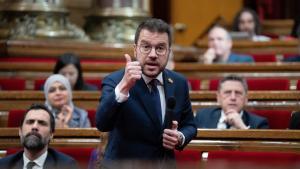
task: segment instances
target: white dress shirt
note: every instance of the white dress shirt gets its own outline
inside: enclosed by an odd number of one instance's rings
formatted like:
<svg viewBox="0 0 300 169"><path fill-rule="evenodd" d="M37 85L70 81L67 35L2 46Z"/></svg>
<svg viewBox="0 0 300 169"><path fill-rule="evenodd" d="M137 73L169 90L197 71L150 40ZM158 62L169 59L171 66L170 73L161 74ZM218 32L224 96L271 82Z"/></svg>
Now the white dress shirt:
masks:
<svg viewBox="0 0 300 169"><path fill-rule="evenodd" d="M34 162L37 164L31 169L43 169L44 165L48 152L49 151L45 151L42 155L33 161ZM30 161L26 156L24 151L23 156L23 162L24 166L23 164L23 169L27 169L27 165Z"/></svg>

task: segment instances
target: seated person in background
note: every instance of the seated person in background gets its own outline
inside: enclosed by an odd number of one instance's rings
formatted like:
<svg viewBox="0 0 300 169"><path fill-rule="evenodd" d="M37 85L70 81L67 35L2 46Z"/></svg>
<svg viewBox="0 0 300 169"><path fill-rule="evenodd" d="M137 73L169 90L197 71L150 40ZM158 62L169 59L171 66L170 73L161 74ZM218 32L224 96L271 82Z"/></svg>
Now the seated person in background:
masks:
<svg viewBox="0 0 300 169"><path fill-rule="evenodd" d="M253 58L251 56L243 55L238 55L231 52L232 45L232 41L231 37L228 32L225 28L219 26L215 26L209 31L208 38L208 45L209 49L204 53L203 58L200 57L199 60L203 59L203 63L207 64L216 63L241 63L254 62Z"/></svg>
<svg viewBox="0 0 300 169"><path fill-rule="evenodd" d="M63 128L69 128L67 127L76 128L78 127L82 128L86 128L91 127L87 112L86 111L75 106L74 105L72 101L72 92L70 84L68 80L63 76L59 74L54 74L49 77L46 81L44 87L44 92L46 101L45 103L48 108L52 113L54 116L56 120L56 127Z"/></svg>
<svg viewBox="0 0 300 169"><path fill-rule="evenodd" d="M195 119L196 124L198 128L211 128L226 129L230 128L237 129L268 129L268 123L267 119L258 116L250 113L244 110L244 106L246 105L248 100L247 97L247 93L248 87L246 82L243 78L236 76L232 75L224 78L225 79L220 80L217 93L217 101L221 107L207 108L198 110Z"/></svg>
<svg viewBox="0 0 300 169"><path fill-rule="evenodd" d="M83 78L81 65L80 62L79 58L74 54L70 53L65 53L59 57L56 63L53 73L56 74L61 74L65 76L69 81L71 85L73 90L83 90L94 91L98 90L97 86L85 83Z"/></svg>
<svg viewBox="0 0 300 169"><path fill-rule="evenodd" d="M254 41L269 41L272 39L266 36L260 35L261 29L260 21L258 16L254 10L247 8L243 8L245 9L240 10L236 15L233 22L232 31L237 32L246 32L253 38L250 38Z"/></svg>
<svg viewBox="0 0 300 169"><path fill-rule="evenodd" d="M44 105L40 104L33 104L26 112L20 124L19 133L21 143L25 150L12 155L0 159L0 168L4 169L19 168L34 169L41 168L62 169L71 168L77 169L78 167L76 161L70 157L66 155L48 147L49 144L53 136L55 128L55 122L54 118L52 114Z"/></svg>

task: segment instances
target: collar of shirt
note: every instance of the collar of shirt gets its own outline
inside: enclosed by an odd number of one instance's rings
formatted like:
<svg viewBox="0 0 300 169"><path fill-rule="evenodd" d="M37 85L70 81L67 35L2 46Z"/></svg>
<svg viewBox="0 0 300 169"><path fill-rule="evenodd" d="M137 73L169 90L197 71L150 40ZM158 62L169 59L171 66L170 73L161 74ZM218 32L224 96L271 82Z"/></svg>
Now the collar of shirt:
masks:
<svg viewBox="0 0 300 169"><path fill-rule="evenodd" d="M49 151L45 151L43 154L33 161L34 163L35 161L36 165L34 168L40 168L42 169L44 165L48 152ZM23 154L23 161L24 167L22 168L26 169L27 164L31 161L26 157L25 152Z"/></svg>
<svg viewBox="0 0 300 169"><path fill-rule="evenodd" d="M160 82L160 85L163 85L163 81L162 72L155 78L151 78L143 74L142 73L142 77L147 85L148 85L148 84L151 80L156 79Z"/></svg>
<svg viewBox="0 0 300 169"><path fill-rule="evenodd" d="M219 123L225 123L225 118L226 116L223 110L221 112L221 116L219 120ZM239 114L240 114L241 118L243 115L243 110L241 110Z"/></svg>

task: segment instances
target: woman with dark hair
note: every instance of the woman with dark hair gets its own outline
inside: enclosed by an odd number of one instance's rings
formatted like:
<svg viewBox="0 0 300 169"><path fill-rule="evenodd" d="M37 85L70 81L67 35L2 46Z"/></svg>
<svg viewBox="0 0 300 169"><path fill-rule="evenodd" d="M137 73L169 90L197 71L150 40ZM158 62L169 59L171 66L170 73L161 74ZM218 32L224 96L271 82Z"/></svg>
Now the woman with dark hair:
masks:
<svg viewBox="0 0 300 169"><path fill-rule="evenodd" d="M56 74L61 74L65 76L69 81L73 90L81 90L96 91L97 89L97 87L93 85L85 83L83 79L82 70L79 58L74 54L72 53L65 53L59 57L56 63L53 73Z"/></svg>
<svg viewBox="0 0 300 169"><path fill-rule="evenodd" d="M253 10L249 8L245 8L241 10L240 10L236 15L233 22L232 31L237 32L246 32L251 36L253 41L269 41L270 39L269 37L261 35L261 27L259 18L256 12Z"/></svg>

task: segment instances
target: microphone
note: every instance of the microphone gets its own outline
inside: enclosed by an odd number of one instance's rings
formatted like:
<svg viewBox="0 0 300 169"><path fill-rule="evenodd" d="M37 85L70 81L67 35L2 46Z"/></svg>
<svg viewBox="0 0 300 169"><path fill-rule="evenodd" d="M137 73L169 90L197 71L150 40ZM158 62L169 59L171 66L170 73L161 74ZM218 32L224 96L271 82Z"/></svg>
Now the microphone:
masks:
<svg viewBox="0 0 300 169"><path fill-rule="evenodd" d="M167 100L167 104L166 109L167 116L165 117L168 117L168 121L167 128L171 129L172 127L172 122L175 118L174 116L173 109L174 109L176 105L176 101L175 97L171 96L173 97L169 97Z"/></svg>
<svg viewBox="0 0 300 169"><path fill-rule="evenodd" d="M293 112L290 120L289 129L300 129L300 112Z"/></svg>

